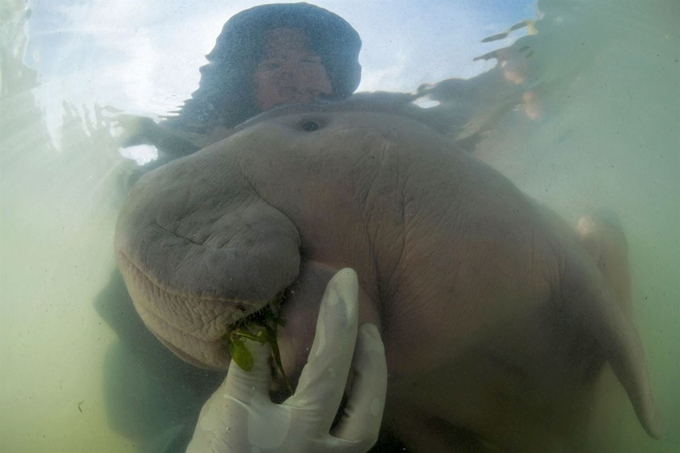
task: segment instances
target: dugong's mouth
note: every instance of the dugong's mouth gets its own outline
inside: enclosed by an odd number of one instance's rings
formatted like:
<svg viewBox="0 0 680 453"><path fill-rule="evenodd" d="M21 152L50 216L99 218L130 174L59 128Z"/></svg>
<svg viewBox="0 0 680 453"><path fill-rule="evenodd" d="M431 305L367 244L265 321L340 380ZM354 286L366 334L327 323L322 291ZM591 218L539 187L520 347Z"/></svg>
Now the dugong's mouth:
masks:
<svg viewBox="0 0 680 453"><path fill-rule="evenodd" d="M286 387L292 393L291 385L282 365L277 336L277 330L279 326L286 326L281 314L281 305L285 296L285 291L282 291L269 303L257 311L240 319L228 326L229 331L221 338L234 363L247 372L251 371L254 365L254 359L246 343L247 340L269 345L271 349L273 364L272 374L280 373Z"/></svg>
<svg viewBox="0 0 680 453"><path fill-rule="evenodd" d="M232 357L242 365L243 351L239 346L246 339L270 343L274 351L276 344L276 330L283 322L280 312L285 297L285 287L272 300L266 301L243 300L232 297L226 298L203 294L197 291L178 290L169 282L161 281L138 265L120 250L118 254L118 263L127 287L132 297L135 308L145 324L160 341L182 359L199 367L226 370Z"/></svg>

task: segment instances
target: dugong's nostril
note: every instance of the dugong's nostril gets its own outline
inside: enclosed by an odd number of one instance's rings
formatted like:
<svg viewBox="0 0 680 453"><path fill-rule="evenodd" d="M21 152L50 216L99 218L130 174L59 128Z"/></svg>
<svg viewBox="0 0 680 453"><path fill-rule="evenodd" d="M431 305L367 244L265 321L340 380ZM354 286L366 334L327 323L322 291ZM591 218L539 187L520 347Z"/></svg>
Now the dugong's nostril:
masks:
<svg viewBox="0 0 680 453"><path fill-rule="evenodd" d="M317 122L311 121L306 121L302 126L302 128L306 131L314 131L318 130L320 126L319 125Z"/></svg>

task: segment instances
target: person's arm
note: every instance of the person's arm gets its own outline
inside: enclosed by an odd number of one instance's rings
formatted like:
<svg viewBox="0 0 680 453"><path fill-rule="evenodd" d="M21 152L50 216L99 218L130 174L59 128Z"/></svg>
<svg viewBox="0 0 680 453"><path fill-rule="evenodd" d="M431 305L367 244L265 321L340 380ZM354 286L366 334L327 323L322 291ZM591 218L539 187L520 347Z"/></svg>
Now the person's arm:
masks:
<svg viewBox="0 0 680 453"><path fill-rule="evenodd" d="M122 114L115 117L118 126L124 131L120 138L122 147L127 147L146 144L155 146L160 154L170 159L179 158L197 151L202 147L195 143L196 140L191 140L168 128L161 126L149 118L135 115Z"/></svg>
<svg viewBox="0 0 680 453"><path fill-rule="evenodd" d="M271 352L268 344L247 343L255 359L253 370L246 372L232 361L225 381L206 403L201 412L187 453L236 453L256 451L260 453L316 453L321 452L366 453L378 439L386 395L387 371L384 349L377 327L371 323L358 326L358 281L354 270L344 269L337 273L329 282L321 302L314 341L294 395L281 404L272 403L269 395L271 370L268 362ZM331 431L332 425L344 393L350 368L354 371L351 389L342 419Z"/></svg>

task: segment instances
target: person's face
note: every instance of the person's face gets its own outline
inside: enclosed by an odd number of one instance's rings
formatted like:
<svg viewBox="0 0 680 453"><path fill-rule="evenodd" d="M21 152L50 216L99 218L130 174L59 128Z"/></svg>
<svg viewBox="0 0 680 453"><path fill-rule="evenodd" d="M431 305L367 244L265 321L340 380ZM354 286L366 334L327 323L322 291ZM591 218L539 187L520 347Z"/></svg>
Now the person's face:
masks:
<svg viewBox="0 0 680 453"><path fill-rule="evenodd" d="M280 28L268 32L263 60L259 64L254 75L255 96L257 104L261 111L265 111L277 105L292 103L309 103L317 101L324 94L330 94L333 90L325 68L321 62L321 58L309 49L306 35L300 29Z"/></svg>

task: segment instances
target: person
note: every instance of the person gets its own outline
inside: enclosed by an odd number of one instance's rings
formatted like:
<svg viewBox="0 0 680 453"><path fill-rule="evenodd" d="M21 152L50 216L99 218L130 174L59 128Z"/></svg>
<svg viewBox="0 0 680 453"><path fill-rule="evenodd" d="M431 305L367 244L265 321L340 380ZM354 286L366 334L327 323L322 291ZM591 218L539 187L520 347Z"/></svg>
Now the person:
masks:
<svg viewBox="0 0 680 453"><path fill-rule="evenodd" d="M284 104L339 101L350 97L358 87L361 77L361 67L358 58L362 43L358 33L344 19L329 11L307 3L260 5L238 13L226 22L212 50L206 57L209 63L200 69L201 75L199 87L184 104L175 116L167 117L159 125L148 118L130 115L121 115L116 119L123 130L122 145L150 144L157 148L159 155L157 165L188 154L217 141L239 124L276 106Z"/></svg>
<svg viewBox="0 0 680 453"><path fill-rule="evenodd" d="M377 92L354 94L361 79L361 67L358 58L362 43L358 33L341 17L327 10L305 3L258 6L238 13L225 24L212 50L206 57L209 63L202 67L199 87L174 116L165 117L159 124L146 117L124 114L117 116L117 123L123 131L119 140L122 147L144 144L152 145L159 151L155 163L145 166L145 171L197 151L228 136L236 126L257 115L282 104L331 102L350 99L371 109L407 116L427 124L455 141L457 147L471 152L497 113L522 104L531 120L540 117L539 103L533 91L525 92L526 69L509 62L524 61L523 48L500 49L477 59L498 59L496 68L470 79L447 79L435 84L424 84L412 93ZM438 106L425 109L416 107L412 102L424 98L438 102Z"/></svg>
<svg viewBox="0 0 680 453"><path fill-rule="evenodd" d="M355 378L347 401L339 408L345 386L322 381L298 389L282 405L274 405L269 399L269 368L266 364L268 351L256 344L249 344L258 362L254 371L247 373L232 365L225 379L221 373L196 369L175 357L156 340L136 314L117 271L96 301L97 310L119 334L120 342L113 345L107 356L106 366L109 419L114 428L136 441L138 451L172 453L182 451L198 452L209 451L221 452L260 451L337 451L361 453L367 451L378 439L384 395L377 406L373 401L385 393L387 374L383 347L375 325L355 326L355 335L329 335L325 340L337 346L322 360L309 360L305 373L313 374L330 366L338 372L347 374L354 368ZM157 124L150 119L125 115L118 118L126 133L126 145L145 143L158 147L160 163L192 153L249 118L283 104L328 102L346 99L357 89L362 74L358 60L361 41L356 31L340 17L324 9L304 3L257 6L235 15L225 24L214 48L207 57L209 63L201 69L201 84L176 115ZM342 301L356 315L356 294L350 294L357 283L352 271L344 271L332 279L321 302L322 307ZM320 315L319 322L327 333L337 331L338 318L325 319ZM265 431L258 446L248 434L252 423ZM397 440L383 434L381 451L392 451ZM278 445L271 444L274 433L284 433ZM290 425L296 430L283 430ZM240 424L233 425L234 416Z"/></svg>
<svg viewBox="0 0 680 453"><path fill-rule="evenodd" d="M387 379L387 368L384 348L377 326L368 323L358 327L359 311L358 292L359 286L356 273L350 269L342 269L330 279L321 301L315 338L294 395L279 404L272 403L269 393L271 369L268 360L271 355L269 346L251 342L248 346L255 357L253 370L245 372L232 360L226 379L203 407L187 453L217 452L222 453L256 451L260 453L337 452L360 453L368 451L377 441L385 402ZM354 371L351 388L340 420L334 422L345 390L345 383L351 367Z"/></svg>

